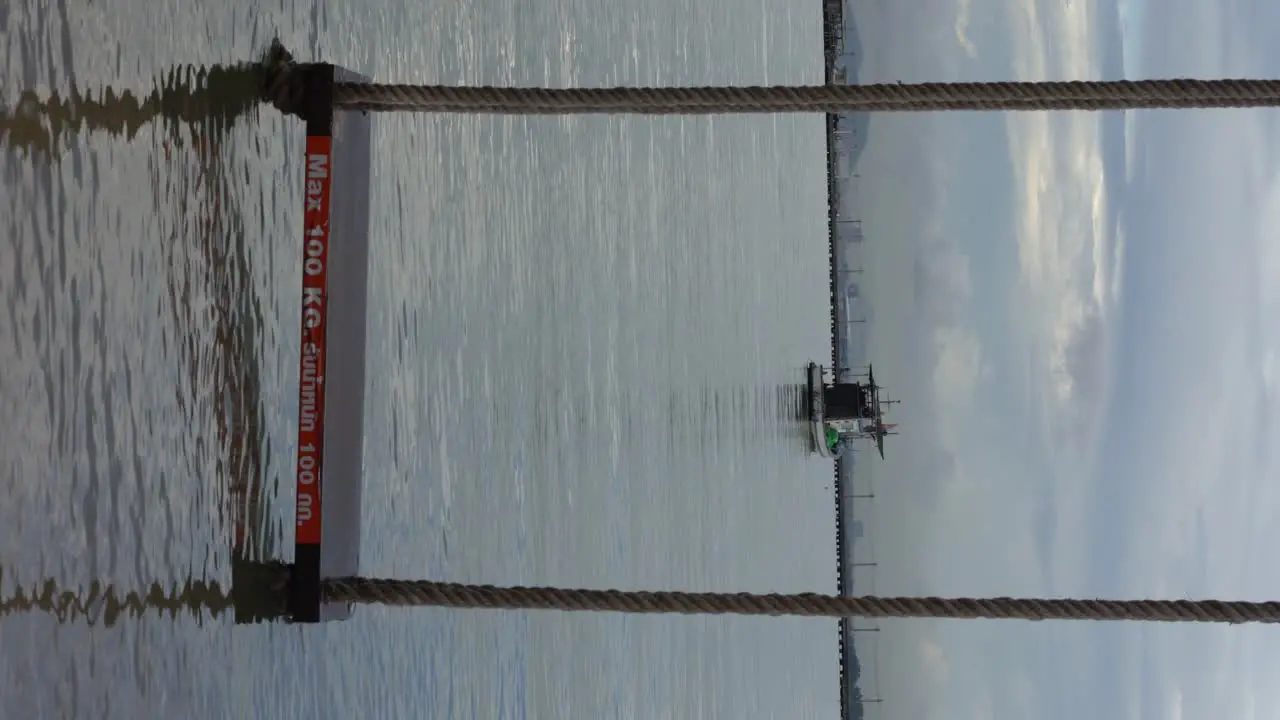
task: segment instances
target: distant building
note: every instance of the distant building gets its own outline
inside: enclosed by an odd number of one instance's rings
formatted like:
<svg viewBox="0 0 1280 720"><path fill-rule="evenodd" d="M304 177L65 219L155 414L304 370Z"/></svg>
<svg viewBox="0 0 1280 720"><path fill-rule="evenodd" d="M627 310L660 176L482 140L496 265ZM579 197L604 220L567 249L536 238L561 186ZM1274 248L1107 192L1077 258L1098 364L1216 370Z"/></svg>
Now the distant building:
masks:
<svg viewBox="0 0 1280 720"><path fill-rule="evenodd" d="M863 521L854 521L851 523L850 530L851 538L855 539L862 538L864 535Z"/></svg>

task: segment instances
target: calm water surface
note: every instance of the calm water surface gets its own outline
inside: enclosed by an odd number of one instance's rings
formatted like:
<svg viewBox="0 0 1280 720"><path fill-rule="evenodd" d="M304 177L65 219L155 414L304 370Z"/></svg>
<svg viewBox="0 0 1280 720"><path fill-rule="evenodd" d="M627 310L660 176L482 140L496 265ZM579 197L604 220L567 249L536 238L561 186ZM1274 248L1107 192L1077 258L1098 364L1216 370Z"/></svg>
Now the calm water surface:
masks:
<svg viewBox="0 0 1280 720"><path fill-rule="evenodd" d="M829 357L823 125L820 116L650 119L392 116L376 125L364 574L479 582L660 589L834 592L832 465L810 455L792 408L805 361ZM265 108L222 132L210 124L139 123L126 106L108 107L49 144L48 105L6 115L0 201L0 597L53 580L73 589L97 580L128 589L198 579L230 580L226 508L238 483L263 481L274 533L290 518L296 394L302 127ZM225 616L127 618L111 627L24 611L0 617L0 703L5 717L385 718L834 717L838 706L835 621L643 617L361 609L351 622L324 626L236 626ZM0 11L4 107L14 109L20 93L149 91L174 64L209 65L253 58L276 33L302 58L324 57L386 80L548 85L821 82L819 5L722 0L406 3L64 3L30 0Z"/></svg>

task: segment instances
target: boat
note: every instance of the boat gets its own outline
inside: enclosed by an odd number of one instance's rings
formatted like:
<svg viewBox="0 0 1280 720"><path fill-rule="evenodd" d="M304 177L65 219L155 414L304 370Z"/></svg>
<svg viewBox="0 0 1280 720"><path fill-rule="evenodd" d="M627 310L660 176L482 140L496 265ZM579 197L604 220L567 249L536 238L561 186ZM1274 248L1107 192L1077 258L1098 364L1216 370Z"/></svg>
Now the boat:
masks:
<svg viewBox="0 0 1280 720"><path fill-rule="evenodd" d="M827 386L824 367L810 361L807 374L808 410L811 440L814 452L825 458L835 458L844 453L833 448L841 436L873 440L882 459L884 456L884 440L887 435L895 435L896 424L885 424L884 414L889 406L898 402L880 399L880 388L875 381L872 367L867 366L866 381ZM832 395L835 418L827 418L827 401L828 391ZM844 410L837 409L843 404Z"/></svg>
<svg viewBox="0 0 1280 720"><path fill-rule="evenodd" d="M857 434L859 429L856 423L840 420L830 420L825 417L825 369L821 366L810 361L808 368L808 403L810 430L810 437L814 452L825 458L837 458L844 452L833 449L841 435Z"/></svg>

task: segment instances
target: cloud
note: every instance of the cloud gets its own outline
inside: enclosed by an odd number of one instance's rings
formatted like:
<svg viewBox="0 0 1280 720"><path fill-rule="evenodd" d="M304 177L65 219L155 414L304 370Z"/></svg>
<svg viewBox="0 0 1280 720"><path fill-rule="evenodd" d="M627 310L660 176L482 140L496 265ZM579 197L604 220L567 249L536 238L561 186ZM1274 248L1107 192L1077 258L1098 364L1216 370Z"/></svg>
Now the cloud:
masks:
<svg viewBox="0 0 1280 720"><path fill-rule="evenodd" d="M978 51L976 45L971 41L968 35L972 6L972 0L960 0L957 4L956 19L954 28L956 41L970 58L976 58Z"/></svg>
<svg viewBox="0 0 1280 720"><path fill-rule="evenodd" d="M950 677L950 664L942 647L936 641L929 639L922 639L919 643L918 650L921 664L924 668L927 681L934 685L942 685L947 683Z"/></svg>
<svg viewBox="0 0 1280 720"><path fill-rule="evenodd" d="M982 367L982 347L974 332L955 326L944 326L936 330L935 338L938 359L934 369L933 383L939 398L939 411L947 415L973 409L974 397Z"/></svg>
<svg viewBox="0 0 1280 720"><path fill-rule="evenodd" d="M924 321L943 327L956 325L961 321L960 312L973 296L972 278L969 256L963 253L953 244L936 238L926 242L915 258L913 265L913 286L916 309Z"/></svg>
<svg viewBox="0 0 1280 720"><path fill-rule="evenodd" d="M1047 417L1047 434L1056 440L1049 446L1060 456L1074 456L1073 468L1087 468L1092 471L1092 452L1099 439L1101 420L1109 399L1112 380L1111 361L1113 330L1107 323L1102 310L1096 305L1087 305L1075 322L1060 327L1050 367L1051 383L1056 410Z"/></svg>
<svg viewBox="0 0 1280 720"><path fill-rule="evenodd" d="M1030 346L1031 384L1037 391L1045 443L1062 449L1063 474L1077 473L1087 460L1092 439L1087 431L1098 424L1105 395L1112 303L1121 290L1115 271L1116 241L1111 222L1109 178L1103 155L1103 119L1100 113L1007 114L1010 155L1013 161L1016 227L1021 284L1012 302L1018 304ZM1021 80L1093 78L1101 73L1101 55L1094 45L1096 3L1083 0L1068 3L1012 3L1010 11L1014 19L1014 73Z"/></svg>
<svg viewBox="0 0 1280 720"><path fill-rule="evenodd" d="M867 225L891 229L906 247L880 247L872 304L911 303L892 318L908 327L876 327L875 362L910 396L910 424L891 457L872 472L889 476L883 499L894 519L875 540L884 566L881 587L950 593L1142 597L1276 597L1280 578L1264 571L1280 535L1280 478L1272 448L1280 445L1275 415L1280 409L1280 248L1280 126L1269 111L1143 113L1031 113L874 123L864 176L893 188L866 201ZM948 703L930 702L920 717L1031 715L1039 717L1252 717L1280 701L1267 678L1280 668L1280 655L1256 633L1242 629L1090 626L949 630L946 624L901 631L904 647L885 695L909 694L946 659ZM916 49L884 51L898 65L867 61L889 79L1081 79L1112 76L1123 68L1143 76L1270 76L1280 71L1280 55L1261 26L1280 19L1280 7L1257 0L1214 5L1180 0L1154 14L1131 0L1123 31L1118 5L1106 0L1063 3L955 0L945 13L898 10L884 45ZM948 39L921 49L910 38ZM890 552L915 563L890 567ZM1122 38L1142 38L1134 47L1119 47Z"/></svg>

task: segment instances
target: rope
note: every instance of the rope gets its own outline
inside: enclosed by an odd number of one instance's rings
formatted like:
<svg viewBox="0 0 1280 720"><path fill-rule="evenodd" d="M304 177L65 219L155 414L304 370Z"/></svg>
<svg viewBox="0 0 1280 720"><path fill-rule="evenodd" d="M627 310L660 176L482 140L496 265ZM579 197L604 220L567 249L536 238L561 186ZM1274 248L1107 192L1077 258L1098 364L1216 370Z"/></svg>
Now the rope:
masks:
<svg viewBox="0 0 1280 720"><path fill-rule="evenodd" d="M1225 79L1221 80L1172 79L1139 81L943 83L749 87L591 88L558 88L461 87L339 83L335 85L334 107L384 112L403 111L550 115L555 114L635 114L658 115L880 111L915 112L957 110L1017 111L1046 110L1106 110L1148 108L1194 108L1259 107L1280 105L1280 80Z"/></svg>
<svg viewBox="0 0 1280 720"><path fill-rule="evenodd" d="M704 593L571 589L540 587L506 587L374 578L344 578L322 580L323 599L332 602L391 606L652 614L684 614L823 617L984 619L1130 621L1193 623L1280 623L1280 602L1193 600L1137 600L833 596L810 593L794 594ZM235 574L233 590L228 591L215 581L190 581L167 587L155 582L145 592L120 592L111 585L95 581L85 589L70 590L51 580L40 581L37 591L16 590L10 598L0 600L0 617L35 611L49 613L62 622L80 620L112 626L125 617L140 617L152 611L166 615L217 616L234 608L238 616L269 620L281 617L289 570L282 563L249 563Z"/></svg>
<svg viewBox="0 0 1280 720"><path fill-rule="evenodd" d="M617 612L641 614L690 614L829 617L1058 620L1134 621L1216 623L1280 623L1280 602L1253 602L1235 601L1058 599L831 596L808 593L791 595L769 594L660 592L489 586L389 579L345 578L323 581L322 588L327 601L407 607L429 607Z"/></svg>
<svg viewBox="0 0 1280 720"><path fill-rule="evenodd" d="M296 114L302 109L305 90L302 73L296 72L297 66L292 55L276 37L271 43L261 62L261 93L263 98L285 115Z"/></svg>
<svg viewBox="0 0 1280 720"><path fill-rule="evenodd" d="M433 85L334 83L334 106L342 109L387 112L443 112L542 115L575 114L635 114L658 115L880 111L918 112L955 110L986 111L1111 110L1150 108L1235 108L1280 106L1280 80L1238 79L1167 79L1155 80L886 84L805 86L552 88L464 87ZM285 113L298 112L305 89L302 68L276 39L264 60L263 97Z"/></svg>

